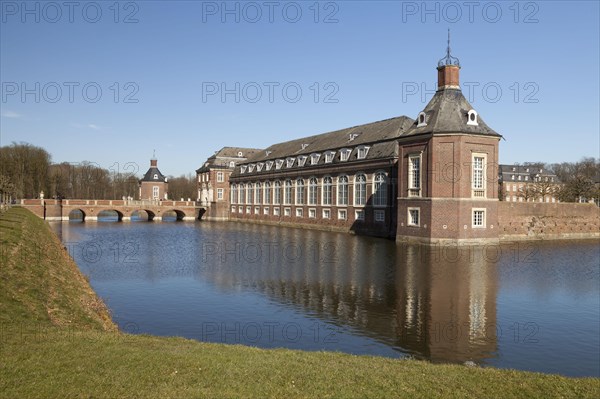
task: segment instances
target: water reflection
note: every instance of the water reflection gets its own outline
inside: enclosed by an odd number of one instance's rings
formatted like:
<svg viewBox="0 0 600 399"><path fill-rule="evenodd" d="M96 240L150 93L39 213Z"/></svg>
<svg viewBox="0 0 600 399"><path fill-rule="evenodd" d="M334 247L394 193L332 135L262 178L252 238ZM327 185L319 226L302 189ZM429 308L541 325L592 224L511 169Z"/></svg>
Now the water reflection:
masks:
<svg viewBox="0 0 600 399"><path fill-rule="evenodd" d="M598 375L599 337L599 248L596 242L559 244L509 244L498 247L433 247L397 244L386 240L337 233L234 223L136 223L132 224L58 224L63 242L68 243L77 262L98 293L106 299L119 325L135 323L140 332L162 335L180 335L201 340L273 347L281 346L310 350L338 350L351 353L401 357L407 354L436 362L463 362L469 360L482 364L573 375ZM297 339L252 339L244 335L244 325L265 326L294 324L303 335ZM315 326L329 332L324 339L315 336ZM570 261L575 254L579 257L576 264Z"/></svg>

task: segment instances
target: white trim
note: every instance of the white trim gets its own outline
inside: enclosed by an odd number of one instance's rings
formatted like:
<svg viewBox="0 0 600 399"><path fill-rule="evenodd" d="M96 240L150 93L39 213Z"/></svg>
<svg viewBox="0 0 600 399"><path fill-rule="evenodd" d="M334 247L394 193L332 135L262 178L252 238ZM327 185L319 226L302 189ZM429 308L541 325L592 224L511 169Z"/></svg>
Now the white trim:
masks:
<svg viewBox="0 0 600 399"><path fill-rule="evenodd" d="M486 227L486 208L472 208L471 216L472 228L483 229L487 228ZM475 212L482 212L482 218L481 225L476 225L475 222Z"/></svg>
<svg viewBox="0 0 600 399"><path fill-rule="evenodd" d="M407 210L407 226L418 227L420 227L421 223L420 207L408 207ZM416 224L412 222L411 211L418 211L417 216L418 220Z"/></svg>

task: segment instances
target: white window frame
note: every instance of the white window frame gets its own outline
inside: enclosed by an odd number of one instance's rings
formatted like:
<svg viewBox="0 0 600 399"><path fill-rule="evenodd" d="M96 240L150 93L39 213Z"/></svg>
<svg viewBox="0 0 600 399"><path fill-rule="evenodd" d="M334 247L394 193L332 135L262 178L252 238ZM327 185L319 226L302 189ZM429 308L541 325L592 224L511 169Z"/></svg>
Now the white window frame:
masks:
<svg viewBox="0 0 600 399"><path fill-rule="evenodd" d="M276 205L280 205L281 203L282 186L280 180L276 180L274 184L273 199L273 204Z"/></svg>
<svg viewBox="0 0 600 399"><path fill-rule="evenodd" d="M265 166L267 171L270 171L271 170L274 163L273 161L267 161Z"/></svg>
<svg viewBox="0 0 600 399"><path fill-rule="evenodd" d="M153 186L152 191L152 198L155 199L155 200L160 198L160 187L158 186Z"/></svg>
<svg viewBox="0 0 600 399"><path fill-rule="evenodd" d="M273 210L273 215L276 216L280 216L280 207L274 207Z"/></svg>
<svg viewBox="0 0 600 399"><path fill-rule="evenodd" d="M290 179L286 179L284 182L284 193L283 204L286 205L291 205L294 198L293 187L294 183Z"/></svg>
<svg viewBox="0 0 600 399"><path fill-rule="evenodd" d="M243 206L238 206L238 213L243 214Z"/></svg>
<svg viewBox="0 0 600 399"><path fill-rule="evenodd" d="M421 197L422 189L422 152L411 154L408 157L408 197ZM418 162L418 171L415 172L414 167L414 162L416 159Z"/></svg>
<svg viewBox="0 0 600 399"><path fill-rule="evenodd" d="M232 213L236 213L236 206L231 206L231 211Z"/></svg>
<svg viewBox="0 0 600 399"><path fill-rule="evenodd" d="M294 163L296 159L292 157L290 157L286 159L286 168L289 168L293 167Z"/></svg>
<svg viewBox="0 0 600 399"><path fill-rule="evenodd" d="M263 209L263 213L264 215L268 215L270 214L270 210L268 206L265 206Z"/></svg>
<svg viewBox="0 0 600 399"><path fill-rule="evenodd" d="M261 172L263 168L264 164L265 163L260 162L262 163L257 163L256 167L257 171L257 172Z"/></svg>
<svg viewBox="0 0 600 399"><path fill-rule="evenodd" d="M328 175L322 178L322 182L321 184L322 188L321 197L321 204L329 206L333 205L333 191L335 186L333 182L333 177L332 177ZM326 184L326 179L330 179L330 184ZM328 192L329 194L329 198L325 197ZM328 189L325 189L327 185Z"/></svg>
<svg viewBox="0 0 600 399"><path fill-rule="evenodd" d="M340 175L337 179L337 196L336 200L337 206L348 206L349 202L349 180L347 175ZM343 186L345 186L345 197L342 195L340 195L341 191L340 191ZM341 184L341 179L343 178L347 179L346 180L345 184ZM339 201L343 198L346 200L343 202Z"/></svg>
<svg viewBox="0 0 600 399"><path fill-rule="evenodd" d="M368 179L366 174L362 172L358 172L354 177L354 195L353 201L355 207L362 207L366 206L367 200L367 193ZM358 180L359 176L364 176L364 182L359 184ZM360 195L359 189L362 187L364 191L364 196ZM357 201L361 199L363 200L361 202Z"/></svg>
<svg viewBox="0 0 600 399"><path fill-rule="evenodd" d="M487 183L486 172L487 158L487 154L483 153L479 153L473 152L471 160L472 164L471 171L471 186L472 198L486 198ZM481 169L478 168L476 160L478 158L482 158ZM481 174L481 178L480 182L478 177L479 171ZM519 178L520 181L520 175Z"/></svg>
<svg viewBox="0 0 600 399"><path fill-rule="evenodd" d="M328 151L326 152L325 153L325 163L332 163L335 157L336 152L334 151Z"/></svg>
<svg viewBox="0 0 600 399"><path fill-rule="evenodd" d="M218 188L217 191L217 200L219 200L220 201L224 199L224 189L222 188Z"/></svg>
<svg viewBox="0 0 600 399"><path fill-rule="evenodd" d="M357 159L366 159L368 152L370 148L369 146L359 146L357 149Z"/></svg>
<svg viewBox="0 0 600 399"><path fill-rule="evenodd" d="M295 211L295 216L298 218L302 218L303 216L303 208L297 208L295 209L296 213Z"/></svg>
<svg viewBox="0 0 600 399"><path fill-rule="evenodd" d="M248 173L252 173L254 171L255 165L256 164L249 164L248 167Z"/></svg>
<svg viewBox="0 0 600 399"><path fill-rule="evenodd" d="M309 208L308 211L308 217L312 219L315 219L316 217L316 209L314 208Z"/></svg>
<svg viewBox="0 0 600 399"><path fill-rule="evenodd" d="M471 217L472 224L472 228L485 229L486 227L486 208L472 208ZM481 212L482 214L481 220L481 224L476 224L475 216L476 212Z"/></svg>
<svg viewBox="0 0 600 399"><path fill-rule="evenodd" d="M408 207L407 210L407 226L416 227L420 227L421 221L420 212L420 208L418 207ZM416 211L417 213L417 218L418 220L416 224L413 222L412 215L412 211Z"/></svg>
<svg viewBox="0 0 600 399"><path fill-rule="evenodd" d="M327 208L326 208L322 210L322 218L325 219L331 219L331 209Z"/></svg>
<svg viewBox="0 0 600 399"><path fill-rule="evenodd" d="M352 151L353 150L344 148L340 150L340 161L343 162L350 160L350 156Z"/></svg>
<svg viewBox="0 0 600 399"><path fill-rule="evenodd" d="M303 178L299 178L295 180L295 205L304 205L305 195L305 185L304 180Z"/></svg>
<svg viewBox="0 0 600 399"><path fill-rule="evenodd" d="M260 213L260 207L256 206L254 208L254 213L255 215L259 215Z"/></svg>
<svg viewBox="0 0 600 399"><path fill-rule="evenodd" d="M387 174L383 171L378 171L374 173L373 178L372 186L373 190L372 194L373 200L373 207L387 207L388 191L388 178ZM378 184L380 184L384 187L383 191L378 189ZM379 175L383 176L383 182L379 181L378 178Z"/></svg>
<svg viewBox="0 0 600 399"><path fill-rule="evenodd" d="M347 220L347 210L345 209L339 209L338 212L338 220Z"/></svg>
<svg viewBox="0 0 600 399"><path fill-rule="evenodd" d="M278 170L282 168L284 161L283 159L278 159L275 162L275 166L277 171Z"/></svg>
<svg viewBox="0 0 600 399"><path fill-rule="evenodd" d="M318 190L319 182L318 178L317 178L313 176L309 178L308 183L308 193L307 204L310 205L318 205Z"/></svg>
<svg viewBox="0 0 600 399"><path fill-rule="evenodd" d="M363 209L358 209L360 210L355 210L355 220L362 221L366 220L365 219L365 210Z"/></svg>
<svg viewBox="0 0 600 399"><path fill-rule="evenodd" d="M321 155L322 154L314 153L310 155L310 161L311 165L317 165Z"/></svg>
<svg viewBox="0 0 600 399"><path fill-rule="evenodd" d="M291 217L291 208L287 207L285 208L284 209L284 216L287 217Z"/></svg>
<svg viewBox="0 0 600 399"><path fill-rule="evenodd" d="M216 177L217 182L219 183L223 183L225 181L224 177L224 173L222 172L217 172Z"/></svg>
<svg viewBox="0 0 600 399"><path fill-rule="evenodd" d="M247 166L246 165L242 165L241 167L240 165L240 172L241 174L245 174L247 169Z"/></svg>
<svg viewBox="0 0 600 399"><path fill-rule="evenodd" d="M307 156L301 155L303 156L298 156L298 165L299 167L303 167L305 165L307 158Z"/></svg>

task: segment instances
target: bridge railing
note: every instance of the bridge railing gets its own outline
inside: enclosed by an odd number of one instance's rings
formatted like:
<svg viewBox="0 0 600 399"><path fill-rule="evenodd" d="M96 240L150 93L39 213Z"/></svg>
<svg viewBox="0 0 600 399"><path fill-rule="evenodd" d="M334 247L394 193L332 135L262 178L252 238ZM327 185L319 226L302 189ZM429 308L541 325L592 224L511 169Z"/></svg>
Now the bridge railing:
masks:
<svg viewBox="0 0 600 399"><path fill-rule="evenodd" d="M131 199L117 200L102 200L80 199L64 199L60 200L54 199L21 199L21 205L52 205L75 206L121 206L144 207L175 207L179 206L190 207L194 207L199 205L199 203L195 201L154 200L135 200Z"/></svg>

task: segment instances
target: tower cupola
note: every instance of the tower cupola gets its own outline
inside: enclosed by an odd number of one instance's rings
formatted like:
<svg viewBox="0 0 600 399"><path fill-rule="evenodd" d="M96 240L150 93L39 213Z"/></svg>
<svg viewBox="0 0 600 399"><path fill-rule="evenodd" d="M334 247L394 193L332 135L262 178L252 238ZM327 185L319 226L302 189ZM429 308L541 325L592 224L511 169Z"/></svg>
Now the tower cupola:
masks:
<svg viewBox="0 0 600 399"><path fill-rule="evenodd" d="M460 89L459 80L460 63L459 59L451 55L450 40L450 31L448 28L448 42L446 56L438 61L438 90L451 89Z"/></svg>

